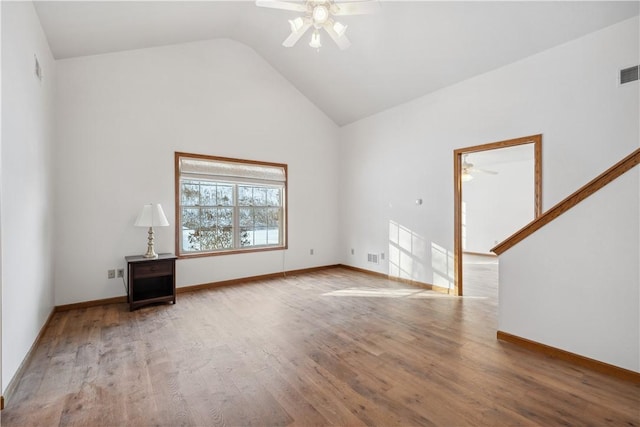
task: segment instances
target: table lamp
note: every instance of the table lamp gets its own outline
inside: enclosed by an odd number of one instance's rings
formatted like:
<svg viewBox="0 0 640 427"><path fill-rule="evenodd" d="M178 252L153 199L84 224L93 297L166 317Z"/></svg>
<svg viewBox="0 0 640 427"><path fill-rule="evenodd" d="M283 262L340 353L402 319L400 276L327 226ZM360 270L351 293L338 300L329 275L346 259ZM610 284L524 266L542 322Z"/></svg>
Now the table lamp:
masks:
<svg viewBox="0 0 640 427"><path fill-rule="evenodd" d="M153 226L169 226L169 223L162 209L161 204L145 204L143 207L134 224L134 226L143 227L148 227L148 242L147 251L143 258L157 258L158 256L154 250L154 235Z"/></svg>

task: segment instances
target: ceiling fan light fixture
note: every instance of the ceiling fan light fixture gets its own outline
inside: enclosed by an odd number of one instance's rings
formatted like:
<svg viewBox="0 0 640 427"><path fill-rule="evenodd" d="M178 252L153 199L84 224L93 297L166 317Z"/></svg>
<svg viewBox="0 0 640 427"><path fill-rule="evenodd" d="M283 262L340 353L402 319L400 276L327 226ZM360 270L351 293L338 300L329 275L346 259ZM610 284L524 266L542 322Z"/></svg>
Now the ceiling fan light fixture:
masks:
<svg viewBox="0 0 640 427"><path fill-rule="evenodd" d="M313 48L319 49L322 46L321 43L319 31L315 30L312 35L309 45L310 46Z"/></svg>
<svg viewBox="0 0 640 427"><path fill-rule="evenodd" d="M337 37L342 37L345 33L348 26L346 25L344 25L339 22L335 22L333 25L333 28L336 33L339 36Z"/></svg>
<svg viewBox="0 0 640 427"><path fill-rule="evenodd" d="M289 19L289 22L291 27L291 31L295 33L296 32L297 32L303 27L304 23L303 19L302 17L298 17L290 21Z"/></svg>
<svg viewBox="0 0 640 427"><path fill-rule="evenodd" d="M323 5L317 5L313 8L312 17L313 19L315 24L321 25L325 23L329 17L329 11L327 7Z"/></svg>
<svg viewBox="0 0 640 427"><path fill-rule="evenodd" d="M314 31L309 44L312 48L319 49L321 44L319 31L324 30L335 43L339 49L345 50L352 44L346 35L347 25L335 21L335 17L339 16L367 14L376 12L379 7L378 0L255 0L257 6L298 12L304 15L290 20L291 33L281 44L286 47L293 47L309 29Z"/></svg>

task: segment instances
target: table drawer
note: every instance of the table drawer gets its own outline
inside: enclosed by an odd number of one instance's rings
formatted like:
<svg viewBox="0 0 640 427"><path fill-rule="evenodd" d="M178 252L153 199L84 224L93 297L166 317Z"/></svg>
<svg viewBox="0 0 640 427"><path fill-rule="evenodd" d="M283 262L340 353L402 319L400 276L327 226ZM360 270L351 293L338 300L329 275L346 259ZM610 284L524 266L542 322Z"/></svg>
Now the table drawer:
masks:
<svg viewBox="0 0 640 427"><path fill-rule="evenodd" d="M153 262L137 264L133 266L133 278L150 277L154 277L166 275L172 275L173 271L173 261L155 261Z"/></svg>

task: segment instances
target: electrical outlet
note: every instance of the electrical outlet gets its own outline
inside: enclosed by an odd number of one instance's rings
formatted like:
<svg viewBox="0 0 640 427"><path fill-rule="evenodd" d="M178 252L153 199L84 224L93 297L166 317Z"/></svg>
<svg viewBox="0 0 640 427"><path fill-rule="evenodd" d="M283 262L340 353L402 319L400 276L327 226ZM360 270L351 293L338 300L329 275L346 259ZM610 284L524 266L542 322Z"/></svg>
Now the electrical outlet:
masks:
<svg viewBox="0 0 640 427"><path fill-rule="evenodd" d="M117 269L117 277L119 278L123 278L124 276L124 269Z"/></svg>
<svg viewBox="0 0 640 427"><path fill-rule="evenodd" d="M310 249L310 255L314 255L314 249Z"/></svg>
<svg viewBox="0 0 640 427"><path fill-rule="evenodd" d="M114 279L116 277L115 274L115 269L111 269L109 270L108 271L108 279Z"/></svg>
<svg viewBox="0 0 640 427"><path fill-rule="evenodd" d="M351 255L354 255L355 252L353 248L351 248Z"/></svg>

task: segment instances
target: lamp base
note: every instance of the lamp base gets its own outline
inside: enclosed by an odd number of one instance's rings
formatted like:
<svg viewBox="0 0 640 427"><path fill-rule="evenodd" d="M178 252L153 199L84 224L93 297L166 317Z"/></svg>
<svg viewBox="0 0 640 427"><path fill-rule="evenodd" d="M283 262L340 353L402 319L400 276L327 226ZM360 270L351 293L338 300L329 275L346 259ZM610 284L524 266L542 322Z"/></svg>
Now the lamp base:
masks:
<svg viewBox="0 0 640 427"><path fill-rule="evenodd" d="M144 258L153 259L158 257L158 255L154 250L154 236L153 227L149 227L148 234L148 242L147 251L143 256Z"/></svg>
<svg viewBox="0 0 640 427"><path fill-rule="evenodd" d="M143 256L144 258L153 259L158 258L158 254L153 251L153 248L151 248L151 252L148 250Z"/></svg>

